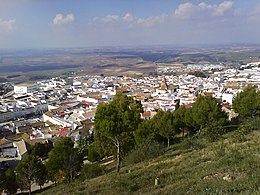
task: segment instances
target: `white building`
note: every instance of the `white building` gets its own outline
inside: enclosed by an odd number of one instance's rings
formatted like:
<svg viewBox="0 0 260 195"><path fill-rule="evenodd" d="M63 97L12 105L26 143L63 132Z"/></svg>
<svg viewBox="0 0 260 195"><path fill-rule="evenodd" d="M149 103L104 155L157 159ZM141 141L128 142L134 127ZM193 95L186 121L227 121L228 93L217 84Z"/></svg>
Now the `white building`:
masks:
<svg viewBox="0 0 260 195"><path fill-rule="evenodd" d="M17 94L25 94L36 91L37 90L39 90L39 85L37 84L25 84L27 83L23 84L14 85L14 93Z"/></svg>

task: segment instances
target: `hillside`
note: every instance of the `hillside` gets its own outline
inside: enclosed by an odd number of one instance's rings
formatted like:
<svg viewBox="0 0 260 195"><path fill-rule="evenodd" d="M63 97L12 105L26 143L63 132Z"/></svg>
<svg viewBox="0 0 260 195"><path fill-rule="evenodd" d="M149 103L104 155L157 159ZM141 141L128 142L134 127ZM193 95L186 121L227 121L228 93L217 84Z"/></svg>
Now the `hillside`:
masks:
<svg viewBox="0 0 260 195"><path fill-rule="evenodd" d="M71 184L60 184L45 191L41 194L252 194L260 194L260 131L254 131L245 136L242 142L236 139L234 132L227 134L219 141L210 143L203 139L188 139L173 145L162 155L156 158L132 165L124 165L119 174L112 170L110 164L106 169L106 174L83 182L77 181ZM159 184L155 187L155 179L159 177Z"/></svg>

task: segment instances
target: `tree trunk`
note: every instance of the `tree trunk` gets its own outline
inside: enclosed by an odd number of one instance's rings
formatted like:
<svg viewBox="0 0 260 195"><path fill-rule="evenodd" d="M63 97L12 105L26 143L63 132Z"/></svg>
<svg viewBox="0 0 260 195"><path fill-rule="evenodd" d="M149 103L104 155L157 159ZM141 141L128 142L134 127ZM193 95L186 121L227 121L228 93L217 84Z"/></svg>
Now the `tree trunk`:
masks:
<svg viewBox="0 0 260 195"><path fill-rule="evenodd" d="M31 184L29 187L29 195L31 195Z"/></svg>
<svg viewBox="0 0 260 195"><path fill-rule="evenodd" d="M170 146L170 138L167 138L167 143L169 149Z"/></svg>
<svg viewBox="0 0 260 195"><path fill-rule="evenodd" d="M120 149L120 144L118 140L116 141L117 143L116 142L117 150L117 162L116 169L118 173L120 169L121 160L120 151L121 147Z"/></svg>

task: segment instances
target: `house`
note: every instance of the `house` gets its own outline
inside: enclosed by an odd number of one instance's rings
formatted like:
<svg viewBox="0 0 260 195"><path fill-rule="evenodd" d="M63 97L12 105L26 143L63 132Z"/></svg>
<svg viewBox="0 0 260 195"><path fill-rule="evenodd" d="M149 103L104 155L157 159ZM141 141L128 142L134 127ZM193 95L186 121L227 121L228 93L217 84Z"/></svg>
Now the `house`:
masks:
<svg viewBox="0 0 260 195"><path fill-rule="evenodd" d="M19 141L15 141L9 140L5 138L4 138L0 140L0 155L3 157L12 157L10 158L18 157L19 160L22 160L28 153L26 144L24 140L23 139Z"/></svg>
<svg viewBox="0 0 260 195"><path fill-rule="evenodd" d="M228 104L232 105L232 102L235 95L233 92L232 92L227 91L223 93L222 96L222 101L225 102L230 103Z"/></svg>
<svg viewBox="0 0 260 195"><path fill-rule="evenodd" d="M14 93L17 94L25 94L39 90L40 88L38 84L32 84L24 83L22 84L14 85Z"/></svg>
<svg viewBox="0 0 260 195"><path fill-rule="evenodd" d="M14 141L4 138L3 137L0 141L0 156L3 157L16 157L17 155L17 149L14 147L13 142Z"/></svg>
<svg viewBox="0 0 260 195"><path fill-rule="evenodd" d="M28 154L28 153L25 141L22 139L21 141L15 142L14 141L14 145L17 149L17 155L20 161L21 160Z"/></svg>
<svg viewBox="0 0 260 195"><path fill-rule="evenodd" d="M233 120L232 119L237 117L238 116L238 112L237 114L233 109L232 110L230 105L226 103L227 104L223 104L222 109L224 111L227 113L228 117L229 120Z"/></svg>
<svg viewBox="0 0 260 195"><path fill-rule="evenodd" d="M52 134L48 133L43 133L41 130L37 129L35 131L34 129L30 135L30 139L32 140L39 139L45 139L52 138Z"/></svg>
<svg viewBox="0 0 260 195"><path fill-rule="evenodd" d="M139 114L141 114L141 119L147 120L152 118L157 112L153 111L144 111L144 112Z"/></svg>

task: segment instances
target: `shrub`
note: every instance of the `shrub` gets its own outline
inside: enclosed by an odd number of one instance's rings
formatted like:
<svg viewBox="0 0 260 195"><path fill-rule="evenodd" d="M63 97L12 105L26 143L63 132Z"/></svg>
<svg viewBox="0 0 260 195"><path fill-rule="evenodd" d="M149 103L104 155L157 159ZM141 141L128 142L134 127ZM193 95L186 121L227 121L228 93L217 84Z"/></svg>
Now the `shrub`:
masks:
<svg viewBox="0 0 260 195"><path fill-rule="evenodd" d="M232 141L235 142L242 142L246 141L246 137L247 137L246 135L253 131L258 130L260 130L260 117L256 117L258 118L251 119L247 121L246 121L240 125L238 129L236 130L232 136Z"/></svg>
<svg viewBox="0 0 260 195"><path fill-rule="evenodd" d="M256 118L251 119L245 122L241 125L241 128L244 128L246 133L250 133L252 131L256 130L260 130L260 117L256 117Z"/></svg>
<svg viewBox="0 0 260 195"><path fill-rule="evenodd" d="M223 157L226 153L226 150L227 146L224 142L224 140L222 140L218 143L216 144L218 145L213 146L212 149L214 153L217 158Z"/></svg>
<svg viewBox="0 0 260 195"><path fill-rule="evenodd" d="M183 140L176 149L185 150L190 149L194 150L201 149L205 148L206 146L205 140L202 139L197 136L191 136L193 137L188 137Z"/></svg>
<svg viewBox="0 0 260 195"><path fill-rule="evenodd" d="M245 130L240 128L241 129L236 130L232 136L232 141L235 142L242 142L246 141L246 134Z"/></svg>
<svg viewBox="0 0 260 195"><path fill-rule="evenodd" d="M83 180L89 179L102 175L104 172L103 168L98 164L87 164L85 165L84 165L81 171L80 175L80 179Z"/></svg>
<svg viewBox="0 0 260 195"><path fill-rule="evenodd" d="M118 188L118 192L124 192L124 194L128 194L128 193L132 194L140 189L140 184L137 183L137 181L133 180L128 177L117 177L115 178L114 179L114 186L117 190Z"/></svg>
<svg viewBox="0 0 260 195"><path fill-rule="evenodd" d="M202 134L204 138L205 137L208 141L212 142L216 141L220 139L222 134L224 133L223 130L220 126L210 126L212 127L207 127L202 130Z"/></svg>
<svg viewBox="0 0 260 195"><path fill-rule="evenodd" d="M92 144L90 145L89 146L88 151L88 155L87 159L92 162L94 162L100 160L100 156L96 150L93 144Z"/></svg>
<svg viewBox="0 0 260 195"><path fill-rule="evenodd" d="M127 164L132 164L144 161L158 156L162 154L163 152L163 145L160 144L160 143L153 141L146 141L148 142L143 142L136 145L136 146L125 158L124 162Z"/></svg>

